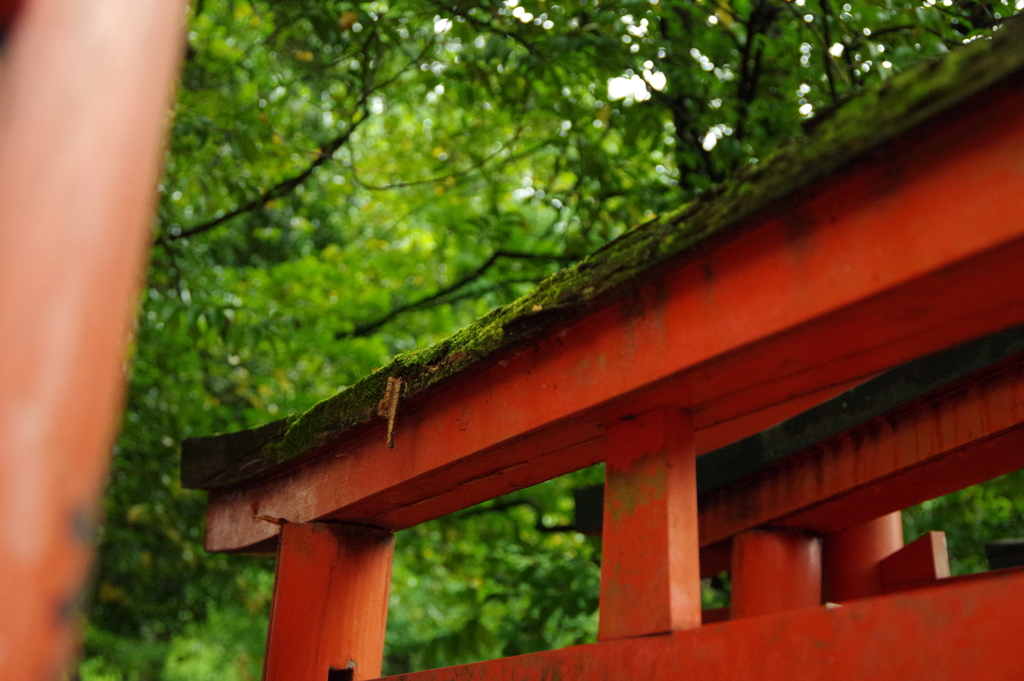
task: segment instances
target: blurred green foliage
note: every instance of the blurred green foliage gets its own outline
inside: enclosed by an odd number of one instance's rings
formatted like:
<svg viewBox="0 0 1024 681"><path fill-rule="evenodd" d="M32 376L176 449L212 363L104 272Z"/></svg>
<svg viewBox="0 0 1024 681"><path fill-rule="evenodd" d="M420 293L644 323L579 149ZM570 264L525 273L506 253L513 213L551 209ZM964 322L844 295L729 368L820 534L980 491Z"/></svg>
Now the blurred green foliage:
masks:
<svg viewBox="0 0 1024 681"><path fill-rule="evenodd" d="M183 438L251 427L312 406L404 350L424 346L530 289L536 281L771 152L864 85L986 34L1017 10L1005 0L686 0L393 0L195 0L189 19L188 45L162 181L148 284L140 302L127 409L113 461L80 673L89 681L258 679L272 580L272 560L207 554L202 549L204 495L180 488L177 465ZM601 480L595 468L399 533L385 667L393 673L594 640L600 549L592 538L542 529L571 523L570 489ZM947 529L957 571L983 568L979 546L989 537L1024 534L1019 475L916 508L907 517L909 539L928 529ZM722 605L724 594L708 587L707 605Z"/></svg>

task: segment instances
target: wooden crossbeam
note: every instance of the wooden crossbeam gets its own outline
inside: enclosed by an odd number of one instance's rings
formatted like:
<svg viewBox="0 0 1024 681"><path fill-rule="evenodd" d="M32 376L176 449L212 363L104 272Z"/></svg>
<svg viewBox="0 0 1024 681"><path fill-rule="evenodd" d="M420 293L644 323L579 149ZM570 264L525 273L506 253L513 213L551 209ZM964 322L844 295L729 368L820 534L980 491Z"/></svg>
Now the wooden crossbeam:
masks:
<svg viewBox="0 0 1024 681"><path fill-rule="evenodd" d="M1005 574L991 574L930 589L859 601L838 607L818 607L706 626L673 634L602 643L391 677L393 681L515 681L638 679L649 681L722 681L823 681L835 679L882 681L905 681L909 679L1024 679L1024 647L1019 645L1019 631L1008 623L1018 621L1024 605L1024 572Z"/></svg>
<svg viewBox="0 0 1024 681"><path fill-rule="evenodd" d="M923 590L930 594L934 589L948 589L961 585L978 583L998 577L1008 577L1016 575L1024 575L1024 567L1016 567L991 570L991 571L946 577L938 579L934 578L928 578L915 582L904 582L887 586L889 594L901 594Z"/></svg>
<svg viewBox="0 0 1024 681"><path fill-rule="evenodd" d="M905 440L915 431L925 433L943 426L937 415L947 409L988 412L1002 400L1011 400L1024 362L1024 328L1016 327L903 364L808 410L748 438L701 456L697 461L697 491L703 494L705 512L724 498L727 504L739 504L747 491L764 479L780 478L777 487L789 486L809 461L817 461L825 450L834 451L845 438L859 441L861 433L899 427ZM979 441L1000 430L1019 427L1016 415L1004 414L1002 419L990 424L991 428L974 433ZM1024 466L1024 462L1011 457L1000 470L1006 473ZM793 502L812 506L827 500L823 496ZM973 383L981 387L966 403L962 396ZM860 513L850 524L854 526L871 519ZM767 515L761 524L774 524L780 518ZM937 449L930 456L923 452L920 461L945 453ZM714 539L706 538L705 543L723 538L716 534ZM819 468L833 465L818 462Z"/></svg>
<svg viewBox="0 0 1024 681"><path fill-rule="evenodd" d="M849 168L843 178L811 187L798 199L751 218L730 243L688 257L657 280L513 357L400 406L393 449L387 446L386 424L365 427L306 463L272 479L211 492L207 517L207 549L242 550L276 536L279 528L257 516L279 517L296 522L328 517L393 529L404 528L605 459L604 428L622 418L665 405L689 409L698 433L793 399L868 376L911 359L1024 321L1024 292L1017 273L1024 256L1024 219L1019 210L1020 159L1024 145L1024 90L1002 84L985 93L986 107L961 107L937 118L874 157Z"/></svg>
<svg viewBox="0 0 1024 681"><path fill-rule="evenodd" d="M962 385L881 416L792 457L781 467L772 467L701 498L700 528L701 544L713 544L746 529L766 525L794 527L829 534L1024 467L1024 361L983 372Z"/></svg>
<svg viewBox="0 0 1024 681"><path fill-rule="evenodd" d="M941 390L958 381L1024 352L1024 327L1016 327L978 339L905 363L761 432L711 452L697 460L698 492L705 493L726 487L829 439L883 416L897 412L906 404Z"/></svg>

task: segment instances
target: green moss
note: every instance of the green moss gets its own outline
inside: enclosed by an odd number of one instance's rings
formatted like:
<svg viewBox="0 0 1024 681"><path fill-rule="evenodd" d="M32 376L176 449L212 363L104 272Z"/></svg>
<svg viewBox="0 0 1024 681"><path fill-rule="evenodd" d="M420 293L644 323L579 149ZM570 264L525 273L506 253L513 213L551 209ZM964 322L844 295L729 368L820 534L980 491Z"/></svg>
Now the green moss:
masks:
<svg viewBox="0 0 1024 681"><path fill-rule="evenodd" d="M265 445L260 453L268 462L284 463L315 450L349 430L373 420L389 377L401 378L406 398L486 360L497 359L602 305L637 283L640 276L671 259L684 257L694 245L735 225L805 186L830 175L853 160L1024 67L1024 42L1019 21L1006 24L991 40L977 41L938 61L926 63L865 92L834 111L821 115L807 136L781 148L772 157L740 171L731 181L704 193L693 202L633 230L576 264L553 275L525 297L496 309L442 342L423 350L399 355L388 365L293 419L282 437Z"/></svg>

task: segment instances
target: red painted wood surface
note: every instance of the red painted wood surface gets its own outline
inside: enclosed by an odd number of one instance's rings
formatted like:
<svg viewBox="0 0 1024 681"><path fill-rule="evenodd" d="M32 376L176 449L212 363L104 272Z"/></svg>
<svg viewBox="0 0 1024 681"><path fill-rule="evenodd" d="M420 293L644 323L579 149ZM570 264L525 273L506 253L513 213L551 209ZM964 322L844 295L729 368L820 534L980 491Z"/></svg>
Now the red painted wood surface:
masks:
<svg viewBox="0 0 1024 681"><path fill-rule="evenodd" d="M977 573L947 577L938 579L930 577L916 582L905 582L887 585L888 592L893 594L914 592L921 590L929 590L937 588L948 588L981 582L997 577L1007 577L1015 575L1024 575L1024 567L1014 567Z"/></svg>
<svg viewBox="0 0 1024 681"><path fill-rule="evenodd" d="M698 455L706 453L730 444L778 424L810 409L873 377L868 375L798 396L728 420L709 425L695 432L695 445Z"/></svg>
<svg viewBox="0 0 1024 681"><path fill-rule="evenodd" d="M767 470L723 491L702 496L699 521L702 545L715 542L752 527L768 524L808 529L826 535L1024 467L1024 365L1016 364L992 372L977 381L870 422L823 444L784 466Z"/></svg>
<svg viewBox="0 0 1024 681"><path fill-rule="evenodd" d="M371 528L333 523L286 524L282 529L263 681L328 681L329 669L352 670L352 681L377 678L381 671L394 541L392 533Z"/></svg>
<svg viewBox="0 0 1024 681"><path fill-rule="evenodd" d="M718 608L702 610L702 624L710 624L728 621L730 618L730 608L727 606Z"/></svg>
<svg viewBox="0 0 1024 681"><path fill-rule="evenodd" d="M0 31L6 30L13 20L22 3L22 0L0 0Z"/></svg>
<svg viewBox="0 0 1024 681"><path fill-rule="evenodd" d="M700 551L700 574L701 578L714 576L731 569L731 539L711 545L702 547Z"/></svg>
<svg viewBox="0 0 1024 681"><path fill-rule="evenodd" d="M184 1L178 0L32 0L24 3L0 57L0 431L0 675L4 681L58 679L77 645L80 620L77 612L92 553L98 502L119 417L125 378L125 354L141 281L174 76L183 44Z"/></svg>
<svg viewBox="0 0 1024 681"><path fill-rule="evenodd" d="M599 640L604 641L666 632L701 626L700 568L697 529L697 493L692 421L688 413L676 409L658 409L609 427L602 546Z"/></svg>
<svg viewBox="0 0 1024 681"><path fill-rule="evenodd" d="M832 608L822 607L726 622L671 634L595 644L462 666L389 677L401 681L606 681L633 679L647 681L861 681L918 681L978 679L1016 681L1024 677L1024 652L1017 623L1024 608L1024 574L991 574L979 579L910 593L871 598Z"/></svg>
<svg viewBox="0 0 1024 681"><path fill-rule="evenodd" d="M882 586L885 592L901 591L907 585L950 578L950 569L945 532L928 532L883 560L880 566Z"/></svg>
<svg viewBox="0 0 1024 681"><path fill-rule="evenodd" d="M1024 321L1024 287L1019 286L1019 263L1024 261L1024 217L1018 209L1024 151L1024 91L1000 86L984 95L986 106L958 108L868 160L848 168L842 178L807 189L788 204L751 219L732 241L685 259L665 277L512 358L403 403L393 449L387 448L384 424L367 427L305 465L271 481L210 494L207 522L209 550L238 550L274 536L275 528L254 518L253 512L299 521L328 517L400 529L600 460L604 427L624 416L666 405L691 409L698 432L797 397L841 385L906 360Z"/></svg>
<svg viewBox="0 0 1024 681"><path fill-rule="evenodd" d="M902 513L897 511L827 536L823 537L823 597L825 601L838 602L885 593L882 571L882 561L904 548Z"/></svg>
<svg viewBox="0 0 1024 681"><path fill-rule="evenodd" d="M765 529L743 532L733 538L731 582L731 620L819 606L822 601L821 582L822 578L821 545L819 538L810 534L791 530Z"/></svg>

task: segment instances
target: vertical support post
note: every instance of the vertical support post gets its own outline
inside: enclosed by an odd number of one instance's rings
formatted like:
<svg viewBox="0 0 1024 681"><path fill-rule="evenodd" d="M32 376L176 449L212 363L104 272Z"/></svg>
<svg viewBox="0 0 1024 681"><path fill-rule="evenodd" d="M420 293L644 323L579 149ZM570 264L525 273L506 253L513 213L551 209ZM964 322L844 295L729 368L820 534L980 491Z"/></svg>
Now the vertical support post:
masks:
<svg viewBox="0 0 1024 681"><path fill-rule="evenodd" d="M362 526L314 522L301 524L285 524L282 529L264 671L264 681L358 681L377 678L381 672L394 542L391 532Z"/></svg>
<svg viewBox="0 0 1024 681"><path fill-rule="evenodd" d="M696 473L692 420L687 412L668 408L653 410L631 420L614 424L608 429L601 582L599 640L603 641L654 634L700 626L701 620L696 492Z"/></svg>
<svg viewBox="0 0 1024 681"><path fill-rule="evenodd" d="M884 593L883 577L881 567L881 561L903 547L902 515L899 510L863 524L826 536L823 542L824 596L826 601L838 602L877 595Z"/></svg>
<svg viewBox="0 0 1024 681"><path fill-rule="evenodd" d="M185 0L0 0L0 130L0 434L0 676L6 681L32 681L62 678L79 647L81 621L79 609L92 558L99 503L124 400L126 354L152 236L151 221L176 74L184 44Z"/></svg>
<svg viewBox="0 0 1024 681"><path fill-rule="evenodd" d="M733 537L731 613L732 619L761 615L801 608L815 607L821 604L821 544L817 537L794 530L750 530Z"/></svg>

